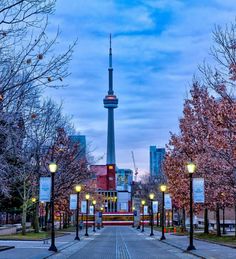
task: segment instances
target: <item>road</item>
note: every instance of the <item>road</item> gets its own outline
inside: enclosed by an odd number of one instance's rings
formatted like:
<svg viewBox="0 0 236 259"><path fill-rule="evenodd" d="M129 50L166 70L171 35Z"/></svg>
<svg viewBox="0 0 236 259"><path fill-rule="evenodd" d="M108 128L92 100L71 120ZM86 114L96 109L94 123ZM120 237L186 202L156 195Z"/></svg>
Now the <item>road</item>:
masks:
<svg viewBox="0 0 236 259"><path fill-rule="evenodd" d="M73 259L139 259L157 259L161 258L166 259L183 258L198 258L194 256L186 253L185 253L178 249L166 244L159 241L159 237L155 236L151 238L148 233L143 234L136 230L129 227L119 227L106 227L103 232L80 249L68 258Z"/></svg>

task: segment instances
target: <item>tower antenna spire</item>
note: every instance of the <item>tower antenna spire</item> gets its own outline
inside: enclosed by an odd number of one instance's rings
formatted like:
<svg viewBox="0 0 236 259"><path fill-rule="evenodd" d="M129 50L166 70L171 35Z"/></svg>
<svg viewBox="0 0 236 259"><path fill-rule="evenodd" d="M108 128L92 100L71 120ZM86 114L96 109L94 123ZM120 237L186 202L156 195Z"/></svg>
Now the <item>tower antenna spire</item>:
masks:
<svg viewBox="0 0 236 259"><path fill-rule="evenodd" d="M110 34L110 50L111 48L111 32Z"/></svg>
<svg viewBox="0 0 236 259"><path fill-rule="evenodd" d="M108 123L107 144L107 165L114 165L116 164L115 155L115 142L114 121L114 111L118 106L118 99L114 93L113 88L113 78L112 57L112 44L111 33L109 36L109 62L108 75L109 85L108 92L103 101L104 105L105 108L108 109Z"/></svg>
<svg viewBox="0 0 236 259"><path fill-rule="evenodd" d="M112 46L111 33L110 34L110 42L109 55L109 67L112 68Z"/></svg>

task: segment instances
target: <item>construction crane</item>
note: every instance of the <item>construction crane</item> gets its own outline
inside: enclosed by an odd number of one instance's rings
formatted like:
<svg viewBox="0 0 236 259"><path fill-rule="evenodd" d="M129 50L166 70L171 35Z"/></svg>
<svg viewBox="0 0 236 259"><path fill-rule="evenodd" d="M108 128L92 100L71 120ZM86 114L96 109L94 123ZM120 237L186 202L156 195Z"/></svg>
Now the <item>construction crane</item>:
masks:
<svg viewBox="0 0 236 259"><path fill-rule="evenodd" d="M131 150L132 157L134 168L135 174L134 181L137 182L138 168L137 169L134 156L134 152L132 151Z"/></svg>

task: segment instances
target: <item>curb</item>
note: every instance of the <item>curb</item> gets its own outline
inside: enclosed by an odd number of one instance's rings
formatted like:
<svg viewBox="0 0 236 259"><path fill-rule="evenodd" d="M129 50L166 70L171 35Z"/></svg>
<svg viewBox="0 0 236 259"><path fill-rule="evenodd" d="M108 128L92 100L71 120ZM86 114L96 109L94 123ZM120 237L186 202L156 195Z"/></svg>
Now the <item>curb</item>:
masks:
<svg viewBox="0 0 236 259"><path fill-rule="evenodd" d="M202 259L207 259L207 258L194 253L190 251L188 251L179 246L173 244L166 241L160 240L159 241L171 246L181 250L182 251L187 254L190 254Z"/></svg>
<svg viewBox="0 0 236 259"><path fill-rule="evenodd" d="M15 248L15 246L5 246L1 247L0 245L0 252L11 249Z"/></svg>
<svg viewBox="0 0 236 259"><path fill-rule="evenodd" d="M26 241L24 242L31 241L43 241L50 240L50 237L46 237L48 238L33 239L6 239L0 238L0 241ZM57 236L54 237L57 238L62 237L66 235L70 235L70 233L67 233Z"/></svg>
<svg viewBox="0 0 236 259"><path fill-rule="evenodd" d="M195 240L206 242L214 244L223 246L231 248L236 249L236 246L235 246L228 244L224 244L213 241L203 239L199 238L196 238L194 237Z"/></svg>

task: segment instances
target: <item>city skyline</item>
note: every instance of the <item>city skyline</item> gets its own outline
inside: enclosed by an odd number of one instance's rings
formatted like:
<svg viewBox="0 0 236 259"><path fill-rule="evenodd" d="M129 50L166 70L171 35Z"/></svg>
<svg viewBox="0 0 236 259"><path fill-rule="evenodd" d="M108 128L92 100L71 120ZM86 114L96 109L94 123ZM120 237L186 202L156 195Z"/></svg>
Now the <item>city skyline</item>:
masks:
<svg viewBox="0 0 236 259"><path fill-rule="evenodd" d="M73 115L76 128L80 133L86 136L96 158L104 154L104 159L98 162L105 165L106 153L107 115L102 102L108 86L108 79L107 75L109 46L109 36L111 32L113 39L114 88L120 103L115 115L115 129L116 157L118 168L133 168L131 151L134 151L136 164L140 172L144 171L149 172L149 146L165 147L169 138L169 131L177 133L178 118L182 115L183 102L187 95L194 73L197 73L197 66L203 62L204 58L210 59L209 50L212 44L212 37L211 32L215 24L222 25L234 21L236 8L231 1L208 1L204 4L197 1L88 1L71 1L68 7L64 1L59 0L50 27L53 32L59 24L61 32L59 38L60 46L65 47L78 37L78 41L70 67L71 75L65 81L69 88L47 90L45 94L50 96L57 101L64 100L64 113ZM208 14L214 12L214 17Z"/></svg>

